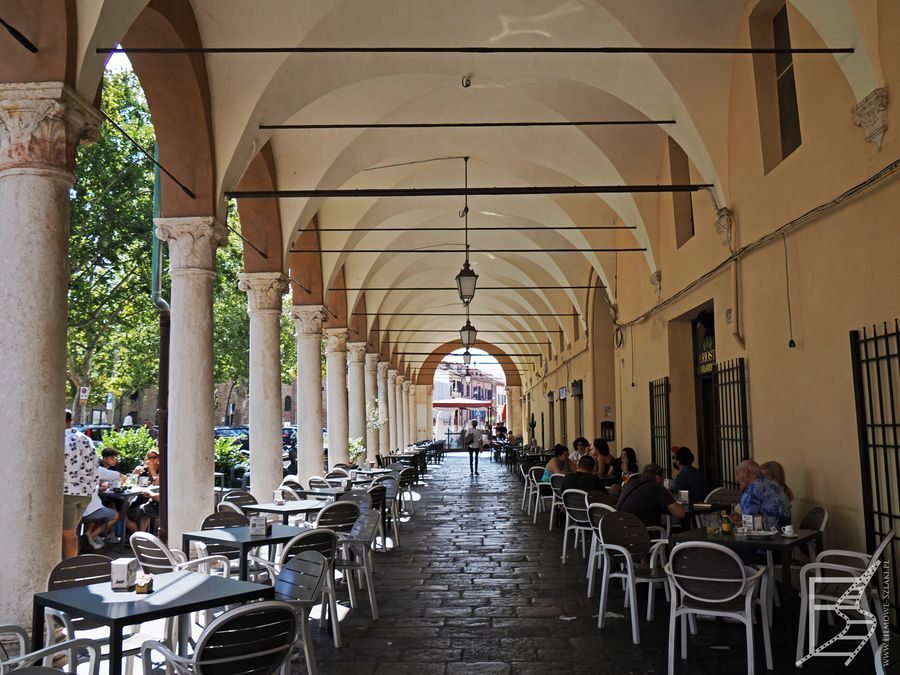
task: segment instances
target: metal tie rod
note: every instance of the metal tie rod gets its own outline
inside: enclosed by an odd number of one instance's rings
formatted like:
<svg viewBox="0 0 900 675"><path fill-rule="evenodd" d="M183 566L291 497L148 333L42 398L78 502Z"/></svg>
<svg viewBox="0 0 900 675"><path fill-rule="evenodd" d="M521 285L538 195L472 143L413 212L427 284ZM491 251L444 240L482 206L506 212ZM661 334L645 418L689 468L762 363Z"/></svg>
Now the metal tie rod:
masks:
<svg viewBox="0 0 900 675"><path fill-rule="evenodd" d="M342 249L289 249L290 253L348 254L381 254L385 253L396 254L464 254L466 249ZM511 249L469 250L469 254L484 253L488 254L507 253L573 253L596 252L636 252L647 251L646 247L606 247L604 248L569 248Z"/></svg>
<svg viewBox="0 0 900 675"><path fill-rule="evenodd" d="M592 185L546 186L451 187L330 189L266 190L250 190L225 192L226 198L248 199L271 198L347 198L426 197L470 196L512 196L535 195L580 194L693 192L714 187L713 184L640 184L636 185Z"/></svg>
<svg viewBox="0 0 900 675"><path fill-rule="evenodd" d="M327 130L350 129L422 129L445 128L496 128L519 127L619 126L642 125L668 125L675 124L675 120L667 119L661 120L644 119L640 120L588 120L578 121L568 120L544 121L456 122L402 122L372 123L266 124L259 124L259 130Z"/></svg>
<svg viewBox="0 0 900 675"><path fill-rule="evenodd" d="M96 49L97 54L127 53L134 54L270 54L282 53L289 54L360 54L383 53L408 54L441 54L452 53L475 54L690 54L711 55L802 54L827 54L854 53L854 47L832 48L767 48L711 47L664 47L618 46L593 47L585 46L553 47L530 46L514 47L472 46L340 46L302 47L298 46L282 47L245 47L101 47Z"/></svg>

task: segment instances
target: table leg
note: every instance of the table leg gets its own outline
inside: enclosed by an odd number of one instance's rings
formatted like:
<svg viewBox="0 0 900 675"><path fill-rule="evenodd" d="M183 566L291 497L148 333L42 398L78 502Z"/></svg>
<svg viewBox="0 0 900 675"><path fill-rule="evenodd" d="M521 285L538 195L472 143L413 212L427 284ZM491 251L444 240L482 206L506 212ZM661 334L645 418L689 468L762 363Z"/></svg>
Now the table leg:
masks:
<svg viewBox="0 0 900 675"><path fill-rule="evenodd" d="M33 609L31 651L36 651L44 647L44 627L45 609L43 605L35 601L33 604Z"/></svg>
<svg viewBox="0 0 900 675"><path fill-rule="evenodd" d="M192 614L187 614L174 617L174 619L177 623L177 640L176 651L179 655L186 656L189 651L191 619Z"/></svg>
<svg viewBox="0 0 900 675"><path fill-rule="evenodd" d="M248 575L248 558L250 547L248 544L242 544L240 550L241 556L239 568L239 579L243 581L247 581Z"/></svg>
<svg viewBox="0 0 900 675"><path fill-rule="evenodd" d="M122 626L117 625L110 627L109 656L109 675L121 675L122 669L122 655L123 649Z"/></svg>
<svg viewBox="0 0 900 675"><path fill-rule="evenodd" d="M285 511L282 515L282 521L285 526L289 525L289 514Z"/></svg>
<svg viewBox="0 0 900 675"><path fill-rule="evenodd" d="M795 648L794 603L793 590L791 580L791 572L792 548L788 547L781 551L781 561L783 585L782 608L787 620L787 635L791 654Z"/></svg>

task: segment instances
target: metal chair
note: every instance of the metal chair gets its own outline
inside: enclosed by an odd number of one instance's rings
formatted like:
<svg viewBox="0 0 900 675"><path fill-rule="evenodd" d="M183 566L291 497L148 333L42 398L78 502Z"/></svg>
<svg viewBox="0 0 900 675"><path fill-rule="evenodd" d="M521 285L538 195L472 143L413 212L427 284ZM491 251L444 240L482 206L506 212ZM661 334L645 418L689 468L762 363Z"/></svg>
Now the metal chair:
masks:
<svg viewBox="0 0 900 675"><path fill-rule="evenodd" d="M294 555L283 566L274 583L275 599L290 604L297 612L308 675L313 675L317 672L314 645L309 628L309 615L311 608L320 603L330 572L330 562L320 553L313 550L307 550Z"/></svg>
<svg viewBox="0 0 900 675"><path fill-rule="evenodd" d="M369 599L373 619L379 619L374 587L374 577L373 546L380 519L380 514L372 510L360 514L353 526L346 536L339 539L339 548L341 555L335 559L335 569L345 573L352 608L357 608L357 602L353 579L353 572L357 572L361 578L364 577Z"/></svg>
<svg viewBox="0 0 900 675"><path fill-rule="evenodd" d="M257 504L258 500L250 493L244 490L232 490L224 495L221 502L232 503L240 507Z"/></svg>
<svg viewBox="0 0 900 675"><path fill-rule="evenodd" d="M370 499L371 509L375 511L379 514L378 527L378 533L381 538L382 551L386 551L385 531L387 488L383 483L377 483L373 482L366 492Z"/></svg>
<svg viewBox="0 0 900 675"><path fill-rule="evenodd" d="M666 541L652 543L646 527L637 516L630 513L617 511L603 515L598 524L599 544L603 558L603 567L598 622L598 627L602 629L605 623L607 602L611 579L617 578L623 580L626 592L625 601L630 610L633 644L640 644L636 584L648 583L648 597L647 620L652 622L654 606L654 586L666 584L666 577L663 567Z"/></svg>
<svg viewBox="0 0 900 675"><path fill-rule="evenodd" d="M410 515L414 515L415 511L414 498L412 490L412 486L415 480L416 474L415 469L408 467L401 470L399 474L399 491L398 495L400 499L400 508L403 509L406 501L407 494L409 505L408 511Z"/></svg>
<svg viewBox="0 0 900 675"><path fill-rule="evenodd" d="M373 487L377 485L382 485L386 488L385 501L385 510L390 519L393 534L394 544L394 548L399 547L400 542L399 531L400 513L397 497L399 490L399 481L396 474L386 474L376 478L372 483ZM383 538L383 546L386 550L386 542ZM383 537L387 535L383 532Z"/></svg>
<svg viewBox="0 0 900 675"><path fill-rule="evenodd" d="M317 489L327 489L332 487L330 483L326 480L320 476L312 476L309 480L309 486L310 490Z"/></svg>
<svg viewBox="0 0 900 675"><path fill-rule="evenodd" d="M348 492L340 496L340 501L345 503L350 502L356 503L361 513L365 512L371 508L372 499L366 492Z"/></svg>
<svg viewBox="0 0 900 675"><path fill-rule="evenodd" d="M235 673L251 673L255 675L270 675L282 668L292 652L297 632L297 613L291 604L279 601L263 601L242 606L225 612L210 623L198 637L194 651L190 656L182 656L175 653L167 646L157 641L147 641L142 648L143 672L148 673L153 672L152 653L156 652L164 656L166 667L179 675L197 674L210 675L231 675Z"/></svg>
<svg viewBox="0 0 900 675"><path fill-rule="evenodd" d="M209 573L213 565L221 565L224 577L230 577L230 561L225 555L210 555L192 560L188 560L184 552L177 549L171 549L155 536L145 532L135 532L130 539L131 548L141 567L146 572L152 574L159 574L176 571L185 570L199 571Z"/></svg>
<svg viewBox="0 0 900 675"><path fill-rule="evenodd" d="M724 487L720 487L712 490L706 497L705 502L710 503L731 504L733 505L740 504L742 493L739 489Z"/></svg>
<svg viewBox="0 0 900 675"><path fill-rule="evenodd" d="M235 503L231 502L220 501L216 506L216 510L218 513L229 512L244 516L245 515L243 509Z"/></svg>
<svg viewBox="0 0 900 675"><path fill-rule="evenodd" d="M607 504L595 502L588 505L587 513L592 531L592 542L590 552L588 558L588 571L587 571L588 583L587 598L593 597L596 577L596 571L601 568L603 563L602 547L600 540L599 524L602 517L611 512L615 512L615 509Z"/></svg>
<svg viewBox="0 0 900 675"><path fill-rule="evenodd" d="M754 674L754 650L753 609L756 603L761 604L763 617L767 616L767 594L764 588L760 593L760 583L765 584L765 569L747 568L735 553L723 546L710 542L684 542L675 546L665 567L672 591L670 608L668 659L668 674L674 675L676 624L681 617L681 659L687 659L688 620L698 616L732 619L744 623L747 643L748 674ZM768 622L763 618L760 622L762 626L767 670L772 670L771 646Z"/></svg>
<svg viewBox="0 0 900 675"><path fill-rule="evenodd" d="M44 665L33 665L40 661L47 665L52 662L54 656L65 654L68 660L68 664L73 664L73 672L75 672L74 666L77 662L76 657L79 652L88 651L88 664L87 671L81 671L83 675L98 675L101 656L100 644L95 640L84 638L73 639L53 644L33 652L27 652L28 638L27 633L22 627L11 625L2 625L0 629L0 634L14 634L20 646L19 655L13 657L0 660L0 675L5 675L14 672L18 675L58 675L63 671Z"/></svg>
<svg viewBox="0 0 900 675"><path fill-rule="evenodd" d="M568 536L570 531L574 533L574 544L576 547L580 538L582 545L582 555L585 556L585 538L587 534L592 533L592 529L587 513L587 493L581 490L571 489L563 492L562 496L564 508L566 515L562 553L562 564L566 565Z"/></svg>
<svg viewBox="0 0 900 675"><path fill-rule="evenodd" d="M330 529L337 533L341 533L350 532L360 513L359 505L354 502L344 500L329 504L319 511L315 523L316 529L321 527Z"/></svg>

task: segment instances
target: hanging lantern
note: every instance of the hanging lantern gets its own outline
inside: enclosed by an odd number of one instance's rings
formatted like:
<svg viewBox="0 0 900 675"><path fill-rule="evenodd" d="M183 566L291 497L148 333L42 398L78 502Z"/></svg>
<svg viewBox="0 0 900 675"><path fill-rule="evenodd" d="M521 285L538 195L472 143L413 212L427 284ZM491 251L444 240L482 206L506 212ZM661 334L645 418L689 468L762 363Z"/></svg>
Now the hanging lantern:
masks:
<svg viewBox="0 0 900 675"><path fill-rule="evenodd" d="M479 275L471 268L467 255L466 259L462 268L455 278L459 296L463 303L468 305L474 297L478 278Z"/></svg>
<svg viewBox="0 0 900 675"><path fill-rule="evenodd" d="M460 339L463 346L467 348L474 346L476 339L477 331L467 317L465 325L460 330Z"/></svg>
<svg viewBox="0 0 900 675"><path fill-rule="evenodd" d="M472 356L468 349L466 349L463 354L462 357L464 365L468 367L470 365Z"/></svg>

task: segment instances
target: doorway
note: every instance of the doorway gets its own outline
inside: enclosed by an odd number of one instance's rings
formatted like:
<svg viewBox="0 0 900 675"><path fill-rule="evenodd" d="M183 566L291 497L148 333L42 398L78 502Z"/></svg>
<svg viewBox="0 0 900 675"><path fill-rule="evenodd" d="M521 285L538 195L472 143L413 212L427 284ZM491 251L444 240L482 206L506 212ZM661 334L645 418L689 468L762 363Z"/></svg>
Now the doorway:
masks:
<svg viewBox="0 0 900 675"><path fill-rule="evenodd" d="M553 393L551 392L548 396L548 406L549 428L549 440L550 444L556 444L555 415Z"/></svg>
<svg viewBox="0 0 900 675"><path fill-rule="evenodd" d="M714 312L710 309L699 311L695 318L691 320L695 374L696 415L698 454L701 469L711 486L717 486L722 475L716 440L716 396L715 377L716 357Z"/></svg>

